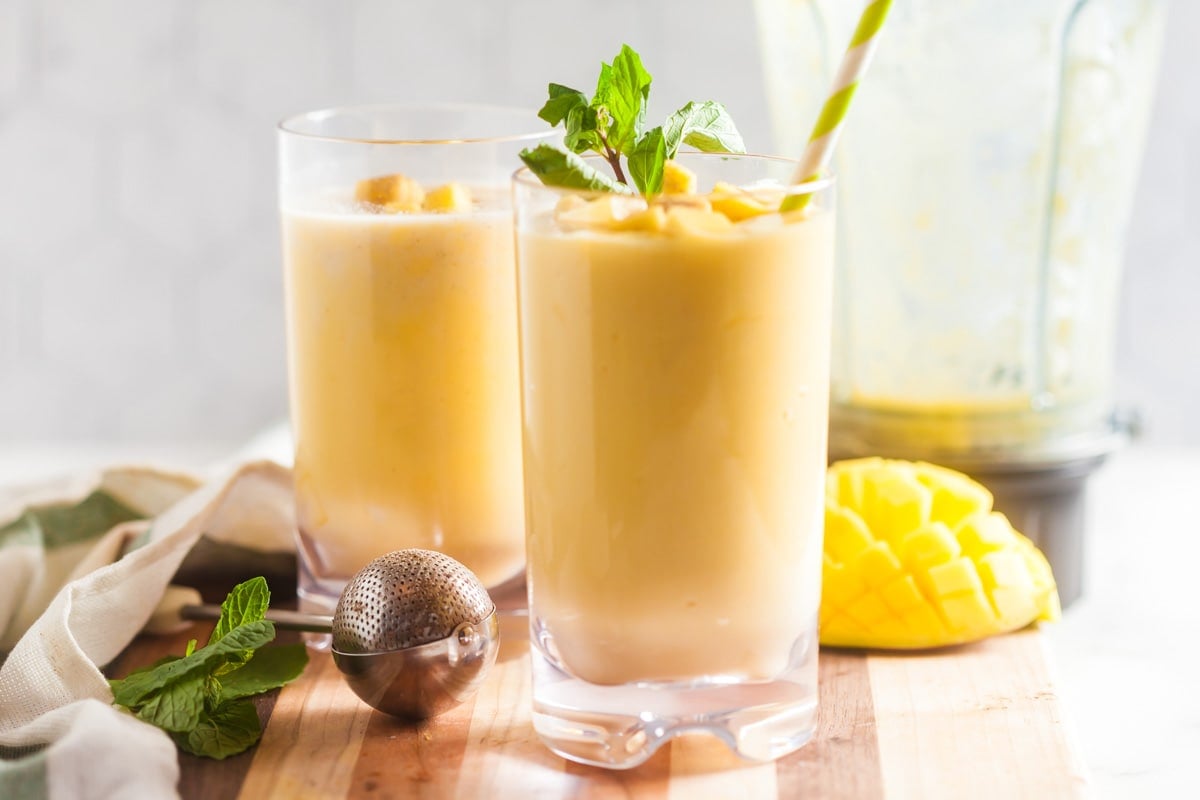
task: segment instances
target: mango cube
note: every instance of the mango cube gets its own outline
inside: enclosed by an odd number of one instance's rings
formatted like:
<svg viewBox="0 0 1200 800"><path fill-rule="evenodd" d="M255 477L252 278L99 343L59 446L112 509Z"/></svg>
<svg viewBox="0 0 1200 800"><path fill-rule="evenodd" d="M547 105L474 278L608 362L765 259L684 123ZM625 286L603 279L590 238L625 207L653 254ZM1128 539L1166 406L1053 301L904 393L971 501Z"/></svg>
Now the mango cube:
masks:
<svg viewBox="0 0 1200 800"><path fill-rule="evenodd" d="M887 584L903 574L900 562L893 553L886 542L876 542L858 555L856 567L863 579L870 588L879 587Z"/></svg>
<svg viewBox="0 0 1200 800"><path fill-rule="evenodd" d="M631 216L647 210L648 204L643 198L612 194L602 196L582 204L572 204L572 207L557 213L556 218L560 225L568 229L586 229L617 230L620 224Z"/></svg>
<svg viewBox="0 0 1200 800"><path fill-rule="evenodd" d="M662 192L669 195L696 194L698 182L697 176L694 172L672 160L667 160L664 165Z"/></svg>
<svg viewBox="0 0 1200 800"><path fill-rule="evenodd" d="M471 210L473 204L473 200L470 190L461 184L452 182L435 188L427 193L424 198L423 207L426 211L445 213L454 212L463 212Z"/></svg>
<svg viewBox="0 0 1200 800"><path fill-rule="evenodd" d="M684 207L671 207L666 213L666 224L665 229L668 234L682 235L702 235L725 234L733 230L733 223L725 216L716 212Z"/></svg>
<svg viewBox="0 0 1200 800"><path fill-rule="evenodd" d="M961 549L953 535L945 525L939 521L935 521L906 537L901 546L901 557L910 570L924 572L933 566L948 562L960 555Z"/></svg>
<svg viewBox="0 0 1200 800"><path fill-rule="evenodd" d="M909 533L920 528L930 520L932 508L932 493L909 471L876 467L864 475L864 508L861 515L875 534L897 545Z"/></svg>
<svg viewBox="0 0 1200 800"><path fill-rule="evenodd" d="M982 582L973 562L968 558L958 558L949 562L930 567L927 573L931 584L936 594L942 596L964 592L981 592L983 588Z"/></svg>
<svg viewBox="0 0 1200 800"><path fill-rule="evenodd" d="M943 597L939 600L943 615L951 629L965 633L971 638L980 638L994 632L997 619L991 605L982 592L970 592L962 594Z"/></svg>
<svg viewBox="0 0 1200 800"><path fill-rule="evenodd" d="M927 602L917 586L916 582L911 575L904 575L888 584L879 591L885 602L894 612L902 614L918 607L927 606Z"/></svg>
<svg viewBox="0 0 1200 800"><path fill-rule="evenodd" d="M391 213L408 213L422 210L425 193L421 185L416 181L402 174L393 174L362 180L356 184L355 199Z"/></svg>
<svg viewBox="0 0 1200 800"><path fill-rule="evenodd" d="M957 538L963 550L973 557L978 558L989 552L1011 549L1018 543L1011 526L1003 515L994 512L974 516L962 523L957 532Z"/></svg>
<svg viewBox="0 0 1200 800"><path fill-rule="evenodd" d="M825 514L825 550L839 563L848 563L861 552L872 545L874 540L869 530L856 513L849 509L840 507L835 504L827 503Z"/></svg>
<svg viewBox="0 0 1200 800"><path fill-rule="evenodd" d="M614 223L611 229L617 231L661 232L666 226L666 213L660 206L652 206L644 210L633 213Z"/></svg>
<svg viewBox="0 0 1200 800"><path fill-rule="evenodd" d="M866 592L868 588L864 581L855 573L847 567L834 563L826 557L823 565L822 576L823 585L822 594L822 606L828 606L832 608L844 608Z"/></svg>
<svg viewBox="0 0 1200 800"><path fill-rule="evenodd" d="M988 490L960 473L935 465L924 463L918 463L915 470L917 478L922 484L929 488L932 494L931 516L943 522L952 530L956 530L963 521L979 513L985 513L991 510L994 499Z"/></svg>
<svg viewBox="0 0 1200 800"><path fill-rule="evenodd" d="M714 188L710 198L714 210L724 215L733 222L737 222L770 213L777 209L759 201L756 197L734 185L718 181Z"/></svg>

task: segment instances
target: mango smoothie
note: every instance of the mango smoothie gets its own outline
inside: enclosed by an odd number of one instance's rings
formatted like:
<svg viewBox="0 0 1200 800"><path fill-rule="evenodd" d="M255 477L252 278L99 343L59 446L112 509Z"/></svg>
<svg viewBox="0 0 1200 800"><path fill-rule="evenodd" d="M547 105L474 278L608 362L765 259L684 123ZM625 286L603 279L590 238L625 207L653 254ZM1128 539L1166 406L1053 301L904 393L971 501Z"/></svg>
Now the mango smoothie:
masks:
<svg viewBox="0 0 1200 800"><path fill-rule="evenodd" d="M287 297L291 407L296 446L295 483L301 546L319 576L347 579L374 557L406 546L440 550L465 564L489 587L519 574L524 562L516 307L511 215L502 194L493 198L454 184L429 191L382 178L373 186L359 185L359 204L347 197L324 198L283 208L283 241ZM413 203L404 190L421 191Z"/></svg>
<svg viewBox="0 0 1200 800"><path fill-rule="evenodd" d="M535 636L546 656L566 673L593 684L608 685L648 681L771 680L788 669L798 636L815 629L821 564L834 226L832 212L818 207L786 219L776 213L746 220L715 195L686 202L609 199L611 212L597 213L585 207L542 213L519 225L518 246L530 602Z"/></svg>

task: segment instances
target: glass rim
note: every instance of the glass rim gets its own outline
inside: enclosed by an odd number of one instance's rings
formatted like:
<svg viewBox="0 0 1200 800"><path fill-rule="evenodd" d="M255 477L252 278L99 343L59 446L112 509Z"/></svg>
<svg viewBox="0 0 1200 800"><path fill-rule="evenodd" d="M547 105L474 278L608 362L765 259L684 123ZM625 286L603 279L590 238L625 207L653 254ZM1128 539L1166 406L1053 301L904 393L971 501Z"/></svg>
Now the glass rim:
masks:
<svg viewBox="0 0 1200 800"><path fill-rule="evenodd" d="M515 114L527 114L532 121L538 119L535 110L522 107L493 104L459 103L437 103L417 104L395 103L373 103L332 106L287 116L277 123L277 129L280 133L309 140L339 143L382 145L432 145L477 144L532 141L536 141L555 136L556 130L548 127L542 130L482 137L440 138L381 138L342 136L313 132L299 127L302 122L321 121L352 112L367 113L384 111L399 112L503 112Z"/></svg>
<svg viewBox="0 0 1200 800"><path fill-rule="evenodd" d="M694 151L680 151L677 155L692 158L730 160L742 159L796 165L800 163L799 159L790 157L757 153L725 153ZM528 166L521 166L512 173L512 181L516 184L557 192L587 195L608 194L602 190L569 187L549 186L540 181ZM799 183L783 183L787 195L806 194L815 194L833 186L836 181L836 173L831 169L826 171L820 177ZM580 155L585 161L598 160L607 163L601 155L597 154Z"/></svg>

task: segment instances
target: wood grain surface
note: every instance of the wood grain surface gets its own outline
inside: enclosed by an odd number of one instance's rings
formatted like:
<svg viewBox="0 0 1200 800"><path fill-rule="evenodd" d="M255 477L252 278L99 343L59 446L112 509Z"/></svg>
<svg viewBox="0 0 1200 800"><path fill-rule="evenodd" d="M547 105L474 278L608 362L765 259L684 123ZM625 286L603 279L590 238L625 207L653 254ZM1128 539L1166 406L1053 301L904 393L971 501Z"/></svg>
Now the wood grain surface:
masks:
<svg viewBox="0 0 1200 800"><path fill-rule="evenodd" d="M423 725L404 724L364 706L346 686L328 654L314 653L304 676L284 689L260 699L259 710L266 728L260 744L247 753L220 762L181 755L181 794L186 798L498 798L646 798L672 800L755 798L820 798L864 800L879 798L1068 798L1088 796L1086 774L1064 724L1041 632L1030 630L963 647L912 656L825 650L820 655L820 723L814 740L797 752L768 765L743 762L712 738L691 736L673 740L641 767L621 773L577 765L555 756L540 743L531 726L528 643L524 617L503 618L502 649L496 666L475 699ZM166 652L179 651L196 630L176 637L138 640L113 668L117 676Z"/></svg>

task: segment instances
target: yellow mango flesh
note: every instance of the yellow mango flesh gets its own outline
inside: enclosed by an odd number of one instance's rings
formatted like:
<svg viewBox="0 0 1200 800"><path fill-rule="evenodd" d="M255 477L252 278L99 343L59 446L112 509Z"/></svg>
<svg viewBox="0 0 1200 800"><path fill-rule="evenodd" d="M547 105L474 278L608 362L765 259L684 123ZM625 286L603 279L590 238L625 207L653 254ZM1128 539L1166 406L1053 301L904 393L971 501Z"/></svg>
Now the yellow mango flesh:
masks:
<svg viewBox="0 0 1200 800"><path fill-rule="evenodd" d="M822 603L820 614L820 642L825 645L894 649L919 649L965 643L1024 627L1038 620L1057 620L1060 613L1058 594L1048 562L1031 542L1013 529L1005 516L992 510L992 497L985 488L959 472L929 464L873 458L839 462L830 467L827 479Z"/></svg>

